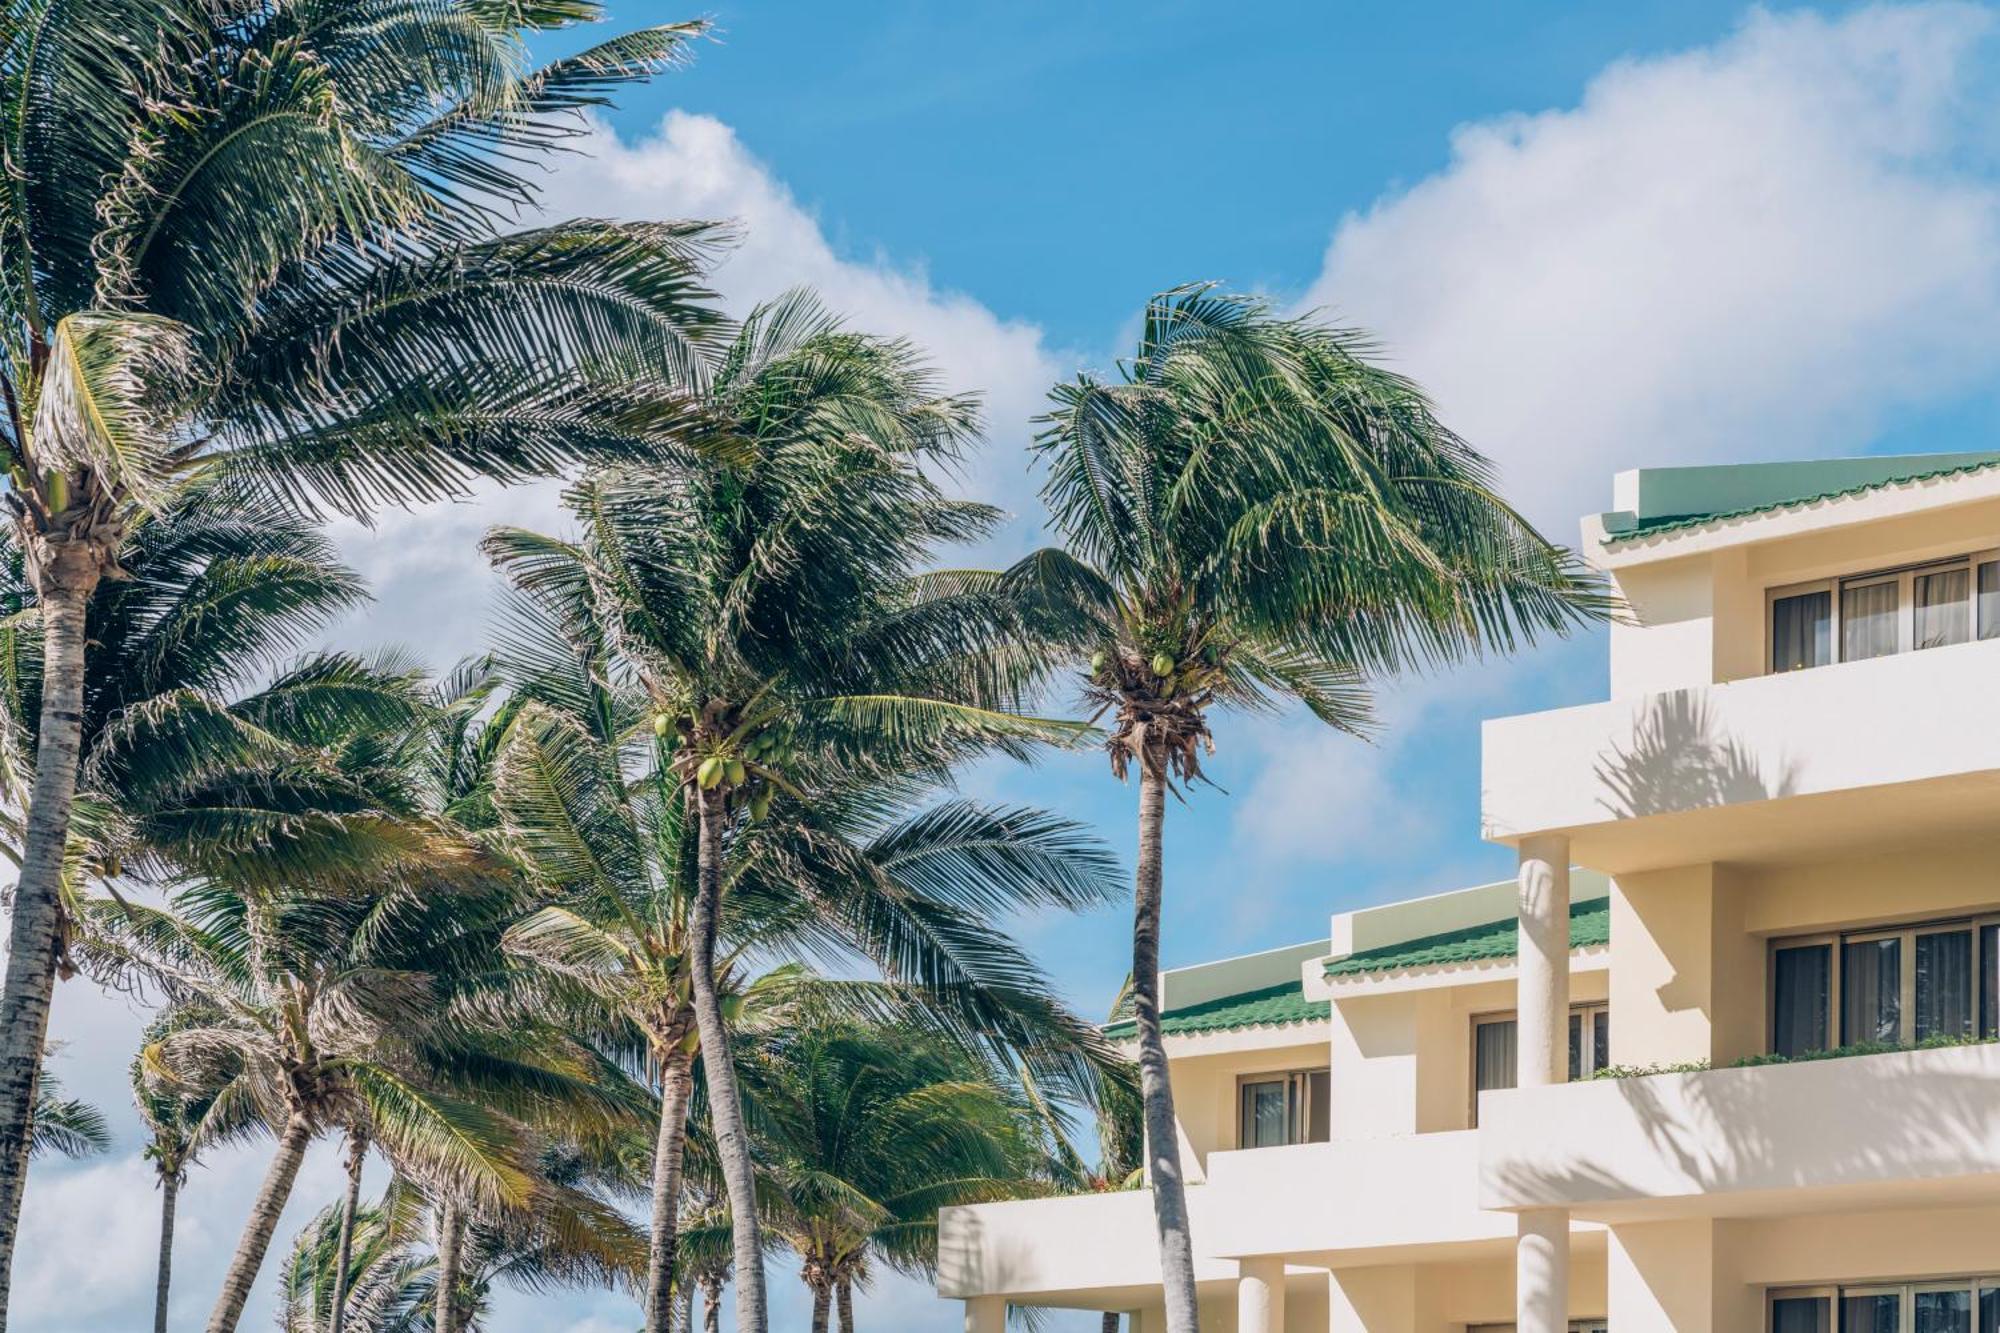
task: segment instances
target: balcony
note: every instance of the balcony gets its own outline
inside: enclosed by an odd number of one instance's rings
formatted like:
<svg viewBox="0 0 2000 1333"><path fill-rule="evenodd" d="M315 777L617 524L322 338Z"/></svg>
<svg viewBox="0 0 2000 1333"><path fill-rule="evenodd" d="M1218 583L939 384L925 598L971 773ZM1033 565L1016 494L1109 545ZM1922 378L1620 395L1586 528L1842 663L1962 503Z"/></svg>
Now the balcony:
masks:
<svg viewBox="0 0 2000 1333"><path fill-rule="evenodd" d="M1207 1181L1188 1190L1198 1281L1234 1281L1238 1257L1276 1255L1309 1266L1396 1262L1482 1252L1505 1253L1514 1235L1514 1222L1506 1214L1481 1211L1478 1196L1479 1135L1470 1131L1211 1153ZM1087 1303L1113 1309L1160 1282L1150 1192L1130 1191L946 1209L941 1216L939 1293L948 1296L1004 1295L1022 1301Z"/></svg>
<svg viewBox="0 0 2000 1333"><path fill-rule="evenodd" d="M1483 821L1485 837L1504 842L1539 833L1568 833L1574 861L1616 874L1712 860L1754 861L1809 851L1830 856L1848 848L2000 826L2000 639L1490 721L1483 733Z"/></svg>
<svg viewBox="0 0 2000 1333"><path fill-rule="evenodd" d="M1481 1103L1480 1200L1489 1209L1567 1206L1579 1217L1607 1223L1680 1217L1731 1217L1991 1199L2000 1177L2000 1045L1988 1044L1615 1080L1487 1093Z"/></svg>

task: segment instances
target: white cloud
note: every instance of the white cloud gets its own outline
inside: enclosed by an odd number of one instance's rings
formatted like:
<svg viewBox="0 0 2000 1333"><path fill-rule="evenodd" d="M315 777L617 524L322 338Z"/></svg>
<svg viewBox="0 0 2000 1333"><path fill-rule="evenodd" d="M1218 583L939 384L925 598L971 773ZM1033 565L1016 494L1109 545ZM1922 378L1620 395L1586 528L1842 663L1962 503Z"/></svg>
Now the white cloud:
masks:
<svg viewBox="0 0 2000 1333"><path fill-rule="evenodd" d="M1861 452L1893 413L1951 399L2000 370L2000 195L1971 112L1971 66L1994 21L1987 10L1952 4L1863 10L1842 19L1753 12L1736 33L1712 47L1614 64L1592 79L1577 106L1461 126L1447 167L1338 224L1319 275L1302 302L1379 335L1394 363L1433 393L1447 422L1500 463L1506 492L1559 540L1573 540L1577 515L1609 504L1609 475L1618 468ZM1280 731L1266 741L1269 765L1236 816L1239 838L1282 859L1330 859L1363 822L1375 844L1382 820L1425 804L1420 776L1393 743L1371 752L1338 740ZM1398 736L1471 687L1491 697L1521 678L1521 666L1501 663L1422 682L1406 695Z"/></svg>
<svg viewBox="0 0 2000 1333"><path fill-rule="evenodd" d="M1476 122L1457 131L1448 167L1340 223L1307 301L1383 336L1399 365L1434 392L1452 425L1503 463L1510 490L1564 537L1579 512L1608 502L1608 473L1622 467L1861 450L1891 412L1961 390L1993 372L2000 355L2000 199L1970 127L1968 69L1993 17L1979 8L1942 5L1861 11L1841 20L1754 12L1727 41L1690 52L1614 64L1592 80L1576 108Z"/></svg>
<svg viewBox="0 0 2000 1333"><path fill-rule="evenodd" d="M1066 362L1048 349L1033 325L1003 319L969 296L938 288L920 266L879 255L851 259L836 252L817 219L723 123L711 117L672 111L645 137L630 141L601 126L545 187L550 214L628 219L696 218L737 223L743 238L713 276L728 308L736 315L795 286L810 286L855 329L909 338L933 360L948 390L981 392L988 422L988 446L968 462L959 488L1019 515L983 555L1006 560L1033 545L1038 511L1025 453L1030 420ZM374 531L344 529L344 548L377 590L379 604L357 629L371 641L409 643L437 665L482 646L493 583L474 547L493 522L561 525L550 485L483 494L477 502L388 515Z"/></svg>

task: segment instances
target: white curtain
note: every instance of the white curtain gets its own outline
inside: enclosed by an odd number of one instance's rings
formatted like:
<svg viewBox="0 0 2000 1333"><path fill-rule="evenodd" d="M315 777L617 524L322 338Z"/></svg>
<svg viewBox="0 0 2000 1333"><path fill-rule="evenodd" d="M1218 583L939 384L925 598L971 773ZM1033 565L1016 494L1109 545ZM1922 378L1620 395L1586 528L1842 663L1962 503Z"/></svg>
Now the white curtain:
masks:
<svg viewBox="0 0 2000 1333"><path fill-rule="evenodd" d="M1919 575L1914 580L1915 621L1914 628L1914 645L1919 648L1945 646L1967 642L1970 637L1970 570L1954 569Z"/></svg>
<svg viewBox="0 0 2000 1333"><path fill-rule="evenodd" d="M1894 580L1843 587L1841 605L1843 661L1856 661L1895 653L1898 649L1898 583Z"/></svg>

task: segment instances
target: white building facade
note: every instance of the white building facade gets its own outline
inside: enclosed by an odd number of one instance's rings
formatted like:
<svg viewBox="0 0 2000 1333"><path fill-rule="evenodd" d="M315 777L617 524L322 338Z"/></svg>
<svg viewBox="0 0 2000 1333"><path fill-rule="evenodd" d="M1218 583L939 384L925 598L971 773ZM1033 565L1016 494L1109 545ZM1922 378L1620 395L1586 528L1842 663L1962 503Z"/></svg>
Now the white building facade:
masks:
<svg viewBox="0 0 2000 1333"><path fill-rule="evenodd" d="M1630 606L1611 631L1609 701L1487 722L1483 736L1483 834L1517 850L1517 880L1333 916L1328 935L1296 947L1166 973L1163 999L1205 1329L1215 1333L1566 1333L2000 1333L2000 453L1640 471L1616 479L1613 511L1585 520L1584 549ZM1163 1329L1150 1199L1140 1190L947 1210L941 1218L940 1294L963 1301L968 1331L999 1333L1010 1305L1126 1312L1142 1333Z"/></svg>

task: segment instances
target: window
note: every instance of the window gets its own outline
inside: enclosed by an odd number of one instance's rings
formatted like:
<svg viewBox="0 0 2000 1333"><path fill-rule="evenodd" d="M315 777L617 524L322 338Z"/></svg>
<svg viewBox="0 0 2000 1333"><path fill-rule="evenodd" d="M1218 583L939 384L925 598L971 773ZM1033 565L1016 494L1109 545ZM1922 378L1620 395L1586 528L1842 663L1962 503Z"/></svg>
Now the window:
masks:
<svg viewBox="0 0 2000 1333"><path fill-rule="evenodd" d="M1772 945L1770 1050L1788 1056L1856 1044L1910 1045L1932 1038L2000 1037L2000 922L1960 919L1810 938L1777 941Z"/></svg>
<svg viewBox="0 0 2000 1333"><path fill-rule="evenodd" d="M1770 1293L1769 1333L2000 1333L2000 1278L1984 1277L1901 1284L1896 1283L1780 1290Z"/></svg>
<svg viewBox="0 0 2000 1333"><path fill-rule="evenodd" d="M1783 672L2000 637L2000 553L1988 551L1940 562L1825 580L1773 590L1768 594L1770 671Z"/></svg>
<svg viewBox="0 0 2000 1333"><path fill-rule="evenodd" d="M1247 1149L1281 1146L1309 1142L1327 1142L1330 1138L1330 1076L1327 1068L1245 1076L1239 1079L1239 1147Z"/></svg>
<svg viewBox="0 0 2000 1333"><path fill-rule="evenodd" d="M1478 1016L1473 1021L1473 1097L1472 1122L1476 1127L1478 1095L1483 1091L1509 1089L1517 1085L1518 1063L1517 1020L1512 1012ZM1608 1006L1602 1002L1571 1007L1568 1023L1568 1075L1571 1080L1583 1079L1609 1064L1609 1031Z"/></svg>
<svg viewBox="0 0 2000 1333"><path fill-rule="evenodd" d="M1567 1326L1569 1333L1607 1333L1608 1325L1606 1321L1601 1319L1572 1320ZM1515 1333L1517 1326L1511 1322L1502 1324L1477 1324L1468 1326L1467 1333Z"/></svg>

